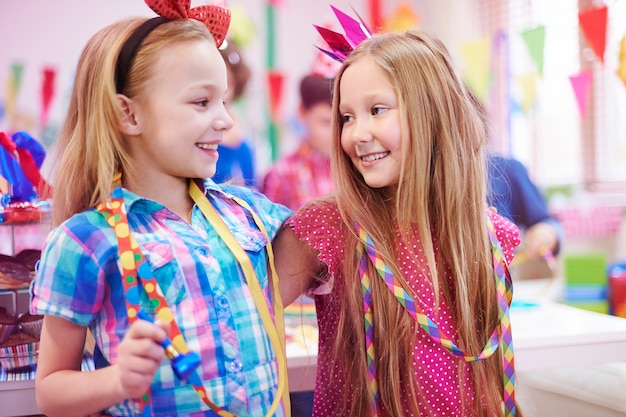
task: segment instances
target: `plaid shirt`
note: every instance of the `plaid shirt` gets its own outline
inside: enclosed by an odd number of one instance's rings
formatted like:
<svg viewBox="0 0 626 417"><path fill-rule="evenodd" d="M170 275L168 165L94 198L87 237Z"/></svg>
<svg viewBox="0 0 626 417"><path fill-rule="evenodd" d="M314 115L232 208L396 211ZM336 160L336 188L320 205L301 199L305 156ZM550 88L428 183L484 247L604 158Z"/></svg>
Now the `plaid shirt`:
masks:
<svg viewBox="0 0 626 417"><path fill-rule="evenodd" d="M131 230L156 277L190 350L198 352L202 360L201 376L210 399L237 416L264 416L271 405L278 383L278 373L275 353L239 266L219 235L214 231L197 206L193 209L191 225L160 204L123 189ZM108 363L116 363L118 347L129 326L118 262L117 238L113 230L95 208L76 215L51 232L47 240L32 289L31 311L62 317L82 326L89 326L94 334L98 348ZM242 197L256 211L266 227L270 238L274 237L282 223L291 213L284 207L273 203L254 191L241 187L232 186L220 188L211 180L205 180L205 193L249 256L267 299L268 281L266 239L256 226L250 215L230 198L233 194ZM153 416L213 416L192 387L174 377L169 361L164 360L151 385ZM109 413L116 416L138 416L138 401L127 401L108 409ZM141 309L155 313L143 291L140 300ZM284 411L279 407L276 416L284 416Z"/></svg>
<svg viewBox="0 0 626 417"><path fill-rule="evenodd" d="M294 211L313 198L332 193L333 189L333 184L330 172L330 161L329 157L313 150L305 141L292 153L277 161L267 173L264 179L263 192L270 200L285 205Z"/></svg>

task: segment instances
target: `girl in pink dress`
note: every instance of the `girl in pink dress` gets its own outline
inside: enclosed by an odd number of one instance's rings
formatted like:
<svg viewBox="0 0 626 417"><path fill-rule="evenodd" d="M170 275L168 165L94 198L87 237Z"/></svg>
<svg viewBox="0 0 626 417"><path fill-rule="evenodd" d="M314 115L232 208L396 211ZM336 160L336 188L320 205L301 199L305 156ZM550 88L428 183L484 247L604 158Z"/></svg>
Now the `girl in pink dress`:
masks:
<svg viewBox="0 0 626 417"><path fill-rule="evenodd" d="M319 350L313 416L455 416L498 416L515 414L515 401L503 377L503 353L510 347L502 342L511 329L501 325L510 305L510 294L498 293L499 282L510 290L510 280L504 267L499 275L494 272L495 253L507 264L519 242L517 226L489 210L486 204L486 121L455 70L448 52L440 41L427 33L411 31L404 33L376 34L359 44L341 66L334 88L332 169L336 196L306 204L288 221L274 242L281 292L286 306L304 290L315 296L319 328Z"/></svg>

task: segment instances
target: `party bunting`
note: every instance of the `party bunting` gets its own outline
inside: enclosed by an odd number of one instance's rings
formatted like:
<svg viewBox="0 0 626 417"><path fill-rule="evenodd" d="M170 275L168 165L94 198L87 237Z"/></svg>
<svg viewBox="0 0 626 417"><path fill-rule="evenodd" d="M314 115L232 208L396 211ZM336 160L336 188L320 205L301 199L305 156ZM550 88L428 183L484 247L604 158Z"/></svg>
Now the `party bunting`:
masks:
<svg viewBox="0 0 626 417"><path fill-rule="evenodd" d="M591 71L587 70L584 70L579 73L569 77L571 83L576 97L580 115L581 119L585 117L590 92L592 76Z"/></svg>
<svg viewBox="0 0 626 417"><path fill-rule="evenodd" d="M491 43L488 37L483 37L473 41L469 41L461 44L460 49L463 60L465 64L464 71L464 77L466 82L475 95L485 103L488 99L490 84L490 71L489 71L491 60Z"/></svg>
<svg viewBox="0 0 626 417"><path fill-rule="evenodd" d="M579 12L578 15L579 23L582 31L587 41L597 57L604 63L604 56L606 44L607 24L608 9L607 6L603 6L596 8L592 8Z"/></svg>
<svg viewBox="0 0 626 417"><path fill-rule="evenodd" d="M619 54L618 59L618 68L616 72L618 77L621 79L626 87L626 36L623 36L620 42Z"/></svg>
<svg viewBox="0 0 626 417"><path fill-rule="evenodd" d="M22 63L14 63L11 68L12 80L12 84L15 90L16 95L18 93L22 83L22 77L24 69L24 67Z"/></svg>
<svg viewBox="0 0 626 417"><path fill-rule="evenodd" d="M419 26L421 21L420 16L414 11L409 3L405 1L401 1L397 6L393 13L385 19L383 26L386 31L403 32L410 29L413 29Z"/></svg>
<svg viewBox="0 0 626 417"><path fill-rule="evenodd" d="M41 92L41 109L39 121L41 129L45 129L48 121L50 109L50 105L54 96L56 71L55 69L48 67L43 69L43 76Z"/></svg>
<svg viewBox="0 0 626 417"><path fill-rule="evenodd" d="M544 56L545 34L545 26L541 25L534 28L523 31L521 35L525 43L530 55L536 66L540 76L543 76Z"/></svg>
<svg viewBox="0 0 626 417"><path fill-rule="evenodd" d="M537 84L538 78L536 73L532 72L521 76L517 76L516 80L521 89L522 94L521 101L521 107L524 113L527 113L536 102L537 100Z"/></svg>
<svg viewBox="0 0 626 417"><path fill-rule="evenodd" d="M271 161L275 161L279 155L278 143L279 141L279 130L277 124L278 109L282 98L282 79L276 69L276 54L275 45L277 44L275 31L276 23L276 7L280 2L276 0L269 0L266 5L266 20L265 25L266 29L266 56L267 76L270 112L267 118L268 137L270 150L270 155Z"/></svg>
<svg viewBox="0 0 626 417"><path fill-rule="evenodd" d="M271 118L275 121L279 119L280 108L282 101L283 92L283 88L285 77L281 72L273 70L268 72L268 78L269 94L271 114Z"/></svg>
<svg viewBox="0 0 626 417"><path fill-rule="evenodd" d="M372 27L375 32L379 28L383 27L383 23L382 10L381 0L369 0L370 25L371 29Z"/></svg>
<svg viewBox="0 0 626 417"><path fill-rule="evenodd" d="M7 118L8 116L9 120L14 113L18 95L21 87L24 68L23 63L16 62L11 65L11 75L8 81L6 91L6 98L5 107Z"/></svg>

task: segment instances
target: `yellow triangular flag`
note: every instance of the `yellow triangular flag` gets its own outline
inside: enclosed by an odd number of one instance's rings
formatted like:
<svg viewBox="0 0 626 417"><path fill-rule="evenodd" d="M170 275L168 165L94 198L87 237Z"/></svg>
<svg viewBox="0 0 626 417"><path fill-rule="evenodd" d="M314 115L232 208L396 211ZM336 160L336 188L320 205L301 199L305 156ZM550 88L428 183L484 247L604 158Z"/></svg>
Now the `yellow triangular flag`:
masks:
<svg viewBox="0 0 626 417"><path fill-rule="evenodd" d="M536 73L532 72L524 75L517 76L516 80L521 89L522 93L521 102L521 107L524 113L527 113L530 109L535 103L537 98L537 83L538 77Z"/></svg>
<svg viewBox="0 0 626 417"><path fill-rule="evenodd" d="M460 49L464 64L463 76L465 81L476 96L483 101L487 101L490 87L491 40L487 37L483 37L472 41L465 42L460 45Z"/></svg>

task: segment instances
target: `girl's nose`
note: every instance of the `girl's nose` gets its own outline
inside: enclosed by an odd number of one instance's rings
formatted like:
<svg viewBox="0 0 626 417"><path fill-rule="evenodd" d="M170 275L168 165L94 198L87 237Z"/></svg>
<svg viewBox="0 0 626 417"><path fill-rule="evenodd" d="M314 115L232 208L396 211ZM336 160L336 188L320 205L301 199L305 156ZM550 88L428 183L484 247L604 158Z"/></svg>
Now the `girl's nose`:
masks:
<svg viewBox="0 0 626 417"><path fill-rule="evenodd" d="M222 110L220 115L216 118L215 125L216 130L228 130L232 128L234 124L233 118L232 117L226 106L223 106Z"/></svg>
<svg viewBox="0 0 626 417"><path fill-rule="evenodd" d="M354 124L352 134L352 140L356 143L365 143L371 141L373 138L367 119L363 119L359 120L357 119Z"/></svg>

